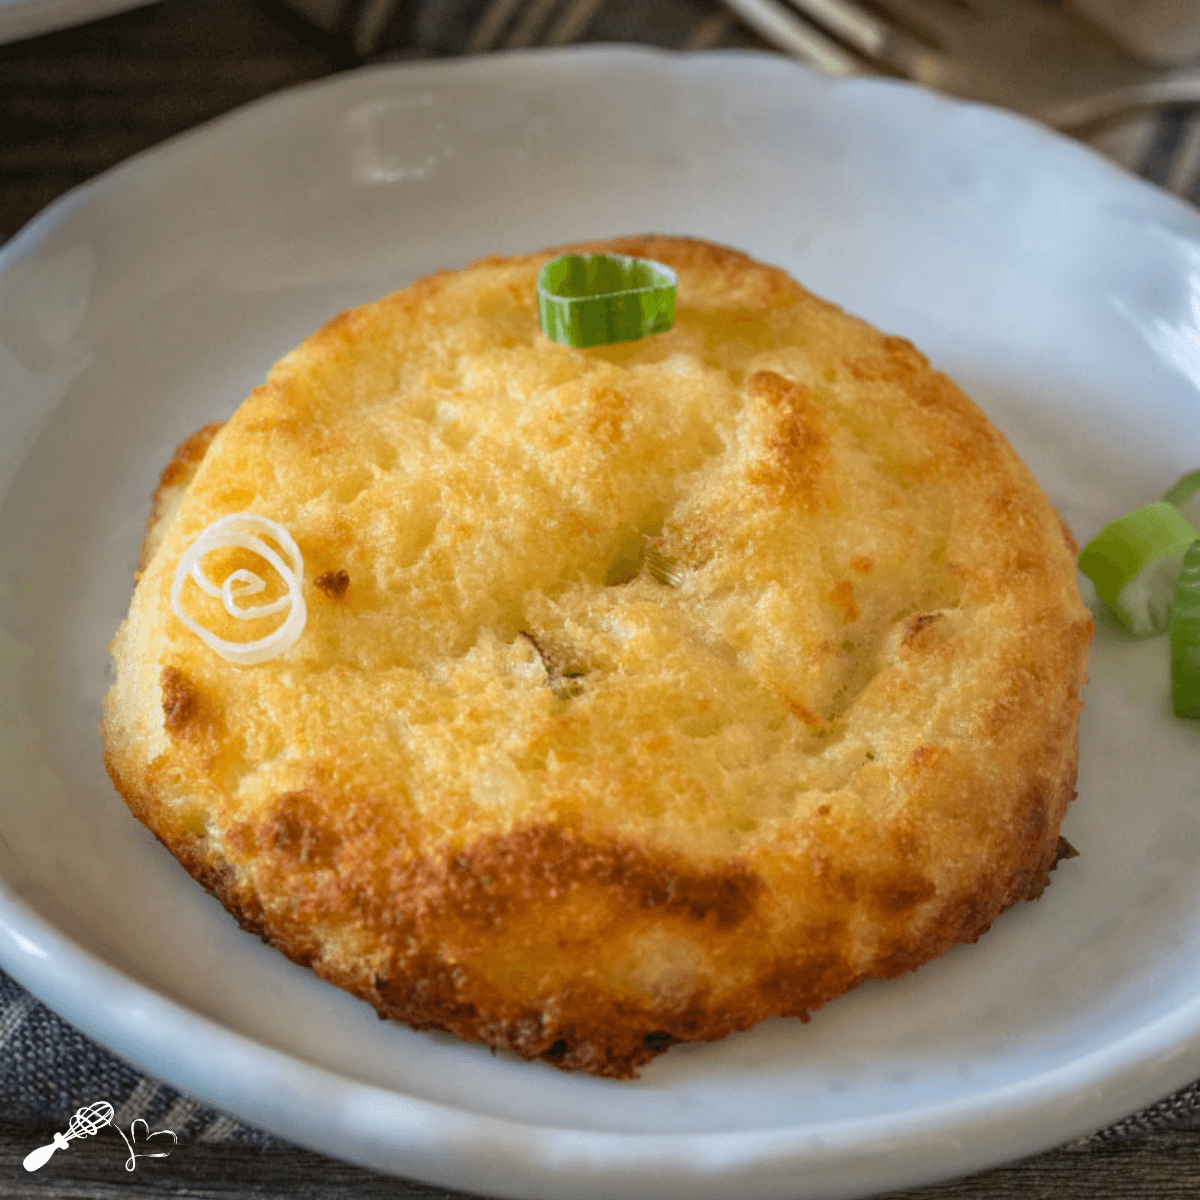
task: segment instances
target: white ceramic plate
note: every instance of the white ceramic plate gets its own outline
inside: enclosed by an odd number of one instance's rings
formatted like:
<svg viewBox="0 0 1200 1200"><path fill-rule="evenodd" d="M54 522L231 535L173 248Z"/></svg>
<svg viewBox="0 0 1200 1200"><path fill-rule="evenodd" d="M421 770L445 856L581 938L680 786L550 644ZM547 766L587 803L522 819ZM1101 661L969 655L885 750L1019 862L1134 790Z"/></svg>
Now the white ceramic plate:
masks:
<svg viewBox="0 0 1200 1200"><path fill-rule="evenodd" d="M1062 866L1043 899L1004 914L987 936L902 980L860 988L808 1024L778 1019L718 1044L674 1047L632 1084L587 1078L391 1024L241 932L127 813L105 777L96 726L107 675L106 644L125 612L150 492L174 445L203 422L228 415L278 356L331 315L439 267L589 236L651 230L702 235L783 265L811 287L918 344L966 386L1015 443L1081 538L1200 462L1200 225L1192 211L1076 146L1018 119L882 81L830 82L778 57L587 48L367 70L268 99L135 160L53 205L0 255L0 963L79 1027L154 1075L286 1138L366 1165L441 1184L511 1197L846 1197L961 1173L1049 1146L1122 1115L1200 1074L1200 726L1168 716L1164 643L1130 644L1101 624L1083 721L1079 795L1064 828L1083 856Z"/></svg>
<svg viewBox="0 0 1200 1200"><path fill-rule="evenodd" d="M0 0L0 44L34 36L71 25L84 23L112 14L148 4L153 0Z"/></svg>

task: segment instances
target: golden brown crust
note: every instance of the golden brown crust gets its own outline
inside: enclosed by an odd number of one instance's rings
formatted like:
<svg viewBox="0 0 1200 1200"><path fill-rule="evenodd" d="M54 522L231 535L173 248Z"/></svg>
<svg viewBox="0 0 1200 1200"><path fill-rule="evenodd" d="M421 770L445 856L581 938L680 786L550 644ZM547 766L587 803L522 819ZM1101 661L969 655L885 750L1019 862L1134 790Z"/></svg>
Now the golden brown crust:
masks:
<svg viewBox="0 0 1200 1200"><path fill-rule="evenodd" d="M245 927L391 1017L592 1074L625 1078L676 1041L712 1040L776 1014L802 1017L868 978L891 978L980 935L1007 905L1039 895L1062 852L1058 828L1074 790L1077 718L1091 622L1076 593L1071 537L1011 448L968 399L904 340L880 335L739 252L688 239L647 237L571 246L658 258L680 274L676 328L645 342L581 352L551 345L537 331L533 279L551 251L440 273L332 321L277 366L213 442L214 425L183 444L160 482L130 617L113 644L118 673L103 720L107 769L130 808ZM300 545L312 590L306 633L287 657L247 669L222 662L173 620L167 598L178 555L216 517L248 508L283 522ZM230 551L214 575L245 565Z"/></svg>
<svg viewBox="0 0 1200 1200"><path fill-rule="evenodd" d="M337 599L343 596L349 586L349 574L344 570L330 570L318 575L314 580L314 585L327 596L333 599Z"/></svg>
<svg viewBox="0 0 1200 1200"><path fill-rule="evenodd" d="M165 666L162 670L160 680L162 696L163 725L168 732L177 733L196 717L198 703L198 696L186 676L174 666Z"/></svg>

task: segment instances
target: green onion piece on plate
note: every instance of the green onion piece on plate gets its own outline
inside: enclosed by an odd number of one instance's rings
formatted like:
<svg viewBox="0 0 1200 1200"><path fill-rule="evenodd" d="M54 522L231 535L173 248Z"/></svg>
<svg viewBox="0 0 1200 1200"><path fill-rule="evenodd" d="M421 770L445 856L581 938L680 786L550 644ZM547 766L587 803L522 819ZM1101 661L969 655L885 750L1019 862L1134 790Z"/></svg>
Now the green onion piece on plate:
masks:
<svg viewBox="0 0 1200 1200"><path fill-rule="evenodd" d="M652 260L596 253L580 255L570 254L551 260L540 269L537 286L541 328L547 337L561 344L581 348L635 340L670 329L674 322L677 279L673 269Z"/></svg>
<svg viewBox="0 0 1200 1200"><path fill-rule="evenodd" d="M1184 555L1196 538L1196 530L1173 504L1161 501L1134 510L1105 527L1080 553L1078 566L1095 583L1100 598L1133 636L1144 637L1166 631Z"/></svg>
<svg viewBox="0 0 1200 1200"><path fill-rule="evenodd" d="M1177 507L1196 529L1200 530L1200 469L1184 475L1162 498Z"/></svg>
<svg viewBox="0 0 1200 1200"><path fill-rule="evenodd" d="M1200 720L1200 537L1185 552L1179 578L1176 586L1170 621L1171 679L1172 706L1176 716Z"/></svg>

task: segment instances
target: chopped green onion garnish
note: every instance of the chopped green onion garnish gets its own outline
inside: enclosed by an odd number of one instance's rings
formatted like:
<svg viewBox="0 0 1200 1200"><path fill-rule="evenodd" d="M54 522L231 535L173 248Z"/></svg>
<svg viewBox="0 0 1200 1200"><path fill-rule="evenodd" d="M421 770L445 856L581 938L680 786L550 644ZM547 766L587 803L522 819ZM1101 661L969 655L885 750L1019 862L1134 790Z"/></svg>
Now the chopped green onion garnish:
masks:
<svg viewBox="0 0 1200 1200"><path fill-rule="evenodd" d="M1196 538L1196 530L1172 503L1161 501L1138 508L1106 526L1079 554L1079 569L1093 581L1102 600L1134 636L1142 637L1163 632L1167 627L1184 554Z"/></svg>
<svg viewBox="0 0 1200 1200"><path fill-rule="evenodd" d="M681 587L682 577L677 564L675 560L664 554L659 550L655 541L646 538L645 565L647 571L654 580L663 585L673 587Z"/></svg>
<svg viewBox="0 0 1200 1200"><path fill-rule="evenodd" d="M1165 501L1176 506L1195 528L1200 529L1200 470L1196 470L1182 477L1163 497Z"/></svg>
<svg viewBox="0 0 1200 1200"><path fill-rule="evenodd" d="M1200 537L1185 552L1175 594L1170 620L1171 676L1172 707L1176 716L1200 719Z"/></svg>
<svg viewBox="0 0 1200 1200"><path fill-rule="evenodd" d="M674 322L677 277L672 269L652 260L605 254L567 254L548 262L540 269L537 286L541 327L546 336L561 344L579 348L630 341L670 329Z"/></svg>

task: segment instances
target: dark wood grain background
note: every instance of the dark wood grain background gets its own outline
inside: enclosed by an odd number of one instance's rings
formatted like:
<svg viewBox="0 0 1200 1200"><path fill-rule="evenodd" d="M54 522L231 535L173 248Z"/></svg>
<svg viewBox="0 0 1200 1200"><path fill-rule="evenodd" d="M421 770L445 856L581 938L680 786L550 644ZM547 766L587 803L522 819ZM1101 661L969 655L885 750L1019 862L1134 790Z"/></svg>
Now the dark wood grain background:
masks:
<svg viewBox="0 0 1200 1200"><path fill-rule="evenodd" d="M56 197L136 153L267 93L355 66L349 45L316 33L272 0L168 0L150 7L0 49L0 243ZM77 1200L122 1197L259 1198L442 1200L457 1193L390 1178L282 1144L261 1148L215 1144L180 1144L167 1159L140 1161L134 1172L124 1170L124 1150L115 1137L79 1140L34 1176L19 1165L29 1150L52 1139L58 1125L12 1121L0 1110L0 1200L34 1197ZM891 1193L888 1200L1152 1200L1200 1196L1200 1123L1134 1138L1060 1149L1023 1162L943 1185Z"/></svg>

